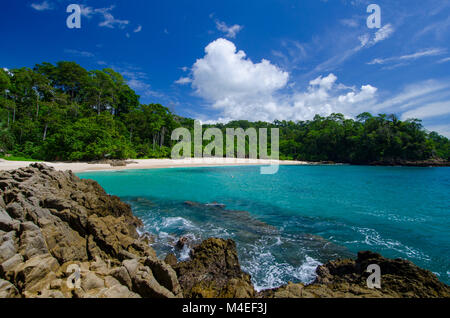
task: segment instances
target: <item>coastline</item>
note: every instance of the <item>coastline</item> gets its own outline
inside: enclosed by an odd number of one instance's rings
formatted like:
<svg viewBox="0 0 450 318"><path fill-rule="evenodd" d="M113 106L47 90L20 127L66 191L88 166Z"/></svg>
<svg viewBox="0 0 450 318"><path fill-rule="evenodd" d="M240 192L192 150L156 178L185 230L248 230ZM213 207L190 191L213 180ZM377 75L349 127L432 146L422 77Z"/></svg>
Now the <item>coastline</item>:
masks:
<svg viewBox="0 0 450 318"><path fill-rule="evenodd" d="M44 162L22 161L8 161L0 158L0 171L12 170L27 167L31 164L36 163L40 163L52 167L58 171L63 171L70 170L75 173L95 171L120 170L137 169L149 169L187 167L241 166L246 165L268 165L272 164L287 165L303 165L318 164L304 161L282 160L255 159L221 158L192 158L188 159L181 159L177 160L169 159L134 159L124 166L113 166L108 163L71 162Z"/></svg>
<svg viewBox="0 0 450 318"><path fill-rule="evenodd" d="M209 237L191 250L189 260L181 261L172 254L167 254L164 260L158 258L151 244L151 236L136 231L144 224L132 211L130 206L115 196L109 196L96 181L81 179L69 171L58 171L42 164L33 164L26 168L0 172L0 240L3 244L0 250L0 297L11 298L189 298L293 298L392 297L449 298L450 287L439 280L435 274L421 268L406 260L385 258L379 254L368 251L359 252L356 259L343 259L331 260L316 268L316 278L311 284L291 283L272 289L257 291L251 281L251 276L241 268L235 242L231 239ZM383 289L371 289L367 284L369 273L365 271L369 264L378 264L383 270ZM72 278L70 268L78 270L79 278Z"/></svg>

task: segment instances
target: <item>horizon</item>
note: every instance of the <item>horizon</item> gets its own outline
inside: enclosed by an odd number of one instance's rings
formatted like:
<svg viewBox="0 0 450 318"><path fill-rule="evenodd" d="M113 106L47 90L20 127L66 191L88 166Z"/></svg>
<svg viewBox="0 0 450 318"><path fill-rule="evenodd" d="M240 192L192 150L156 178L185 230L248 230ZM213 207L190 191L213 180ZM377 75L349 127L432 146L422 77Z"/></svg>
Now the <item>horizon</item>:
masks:
<svg viewBox="0 0 450 318"><path fill-rule="evenodd" d="M130 86L141 96L141 103L161 103L178 115L197 119L205 123L241 120L272 122L276 120L310 120L317 114L323 116L340 112L350 119L363 112L396 114L400 119L419 118L426 129L450 137L450 82L449 21L450 3L410 1L406 4L393 4L386 1L376 1L381 9L381 28L369 29L366 24L368 0L348 1L280 2L266 1L239 3L235 1L219 2L199 1L188 4L177 1L158 2L136 1L132 7L121 1L77 1L82 8L81 29L69 29L66 25L67 14L66 7L74 1L37 0L9 2L4 5L0 21L4 41L11 48L0 52L1 66L9 69L32 66L41 62L74 61L88 69L112 68L125 76Z"/></svg>

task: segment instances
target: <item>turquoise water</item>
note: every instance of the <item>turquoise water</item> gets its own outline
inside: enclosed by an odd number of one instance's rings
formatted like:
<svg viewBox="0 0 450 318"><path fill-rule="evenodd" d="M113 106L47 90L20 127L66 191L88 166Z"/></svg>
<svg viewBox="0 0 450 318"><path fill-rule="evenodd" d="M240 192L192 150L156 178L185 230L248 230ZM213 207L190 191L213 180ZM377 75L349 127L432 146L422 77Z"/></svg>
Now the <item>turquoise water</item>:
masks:
<svg viewBox="0 0 450 318"><path fill-rule="evenodd" d="M353 256L360 250L371 250L392 258L397 257L408 259L419 265L436 273L442 282L450 283L450 168L380 167L354 166L281 166L276 175L261 175L257 166L233 167L179 168L166 169L109 171L77 174L83 178L90 178L99 182L109 194L117 195L132 206L133 212L145 222L144 230L156 235L155 250L161 256L173 251L181 261L188 257L189 247L179 250L173 246L179 237L187 236L193 244L211 236L235 239L242 267L251 274L256 287L260 289L275 287L290 281L307 283L313 280L315 267L319 264L335 258ZM224 204L225 208L205 205L213 202ZM185 201L195 202L188 205Z"/></svg>

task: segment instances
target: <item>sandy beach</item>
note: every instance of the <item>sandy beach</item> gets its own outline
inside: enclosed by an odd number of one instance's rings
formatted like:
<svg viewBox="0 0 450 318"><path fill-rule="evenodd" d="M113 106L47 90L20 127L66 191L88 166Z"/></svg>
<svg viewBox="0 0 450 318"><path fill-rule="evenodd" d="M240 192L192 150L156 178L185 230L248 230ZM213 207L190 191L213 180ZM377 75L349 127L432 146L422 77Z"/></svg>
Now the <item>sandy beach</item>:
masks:
<svg viewBox="0 0 450 318"><path fill-rule="evenodd" d="M177 167L195 167L218 166L249 165L277 165L303 165L310 164L307 162L300 161L278 160L256 159L215 158L191 158L189 159L174 160L170 159L139 159L129 160L133 162L125 166L112 166L109 164L93 164L86 162L41 162L60 171L70 170L74 172L84 172L90 171L113 170L136 169L176 168ZM11 170L29 166L34 162L16 161L8 161L0 158L0 170Z"/></svg>

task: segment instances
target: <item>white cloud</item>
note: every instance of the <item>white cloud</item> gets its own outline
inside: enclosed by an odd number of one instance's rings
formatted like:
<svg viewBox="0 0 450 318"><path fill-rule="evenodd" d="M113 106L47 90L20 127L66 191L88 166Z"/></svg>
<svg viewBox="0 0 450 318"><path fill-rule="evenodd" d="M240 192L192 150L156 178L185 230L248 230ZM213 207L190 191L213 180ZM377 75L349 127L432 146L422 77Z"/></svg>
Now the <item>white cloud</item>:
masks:
<svg viewBox="0 0 450 318"><path fill-rule="evenodd" d="M448 138L450 138L450 125L427 125L425 128L430 131L434 131Z"/></svg>
<svg viewBox="0 0 450 318"><path fill-rule="evenodd" d="M444 58L438 61L438 63L445 63L450 61L450 57L446 57L448 58Z"/></svg>
<svg viewBox="0 0 450 318"><path fill-rule="evenodd" d="M246 54L242 51L236 51L235 45L231 42L223 38L219 38L208 45L205 49L206 54L203 58L196 61L192 68L194 78L193 85L199 95L207 99L214 100L218 100L243 96L266 94L270 94L276 90L285 86L289 75L270 63L269 61L263 59L260 63L254 63L246 58Z"/></svg>
<svg viewBox="0 0 450 318"><path fill-rule="evenodd" d="M142 26L140 25L132 32L136 33L141 32L142 28Z"/></svg>
<svg viewBox="0 0 450 318"><path fill-rule="evenodd" d="M363 85L360 89L350 88L337 83L337 77L333 74L318 77L311 81L305 91L284 92L288 87L289 74L264 59L258 63L253 63L243 51L237 51L233 42L220 38L206 46L204 57L196 61L192 68L192 85L198 95L210 102L212 107L220 111L219 121L227 121L235 119L242 119L271 121L277 119L303 120L312 118L315 114L328 115L334 112L340 112L350 116L359 114L363 106L373 103L377 89L370 85Z"/></svg>
<svg viewBox="0 0 450 318"><path fill-rule="evenodd" d="M80 5L81 13L82 16L89 18L91 18L95 12L95 10L91 7L83 5Z"/></svg>
<svg viewBox="0 0 450 318"><path fill-rule="evenodd" d="M355 19L343 19L339 21L341 22L340 23L346 26L354 28L358 27L359 25L358 21Z"/></svg>
<svg viewBox="0 0 450 318"><path fill-rule="evenodd" d="M376 44L377 43L387 39L393 34L395 30L393 26L391 24L387 24L383 26L383 27L379 29L374 33L372 39L370 34L366 33L358 37L359 40L361 44L361 48L364 47L368 48Z"/></svg>
<svg viewBox="0 0 450 318"><path fill-rule="evenodd" d="M123 28L130 23L129 22L128 20L122 20L114 18L114 17L111 13L111 11L116 7L113 5L107 8L103 8L95 9L94 12L102 15L104 19L103 21L99 23L99 26L104 27L113 28L117 25L119 28Z"/></svg>
<svg viewBox="0 0 450 318"><path fill-rule="evenodd" d="M448 101L436 102L432 103L404 112L401 117L404 120L411 118L418 118L423 119L450 114L450 100L446 100Z"/></svg>
<svg viewBox="0 0 450 318"><path fill-rule="evenodd" d="M53 5L51 4L47 1L43 1L42 3L32 3L31 6L34 9L38 11L42 11L51 10L53 9Z"/></svg>
<svg viewBox="0 0 450 318"><path fill-rule="evenodd" d="M111 5L110 7L100 8L94 8L89 6L81 5L81 13L83 17L91 18L95 15L100 15L104 19L99 24L100 27L114 28L117 26L122 29L129 24L129 20L123 20L117 19L110 13L115 7L115 5ZM141 26L138 26L139 31L134 30L137 32L141 31Z"/></svg>
<svg viewBox="0 0 450 318"><path fill-rule="evenodd" d="M226 23L218 20L216 20L216 26L218 30L224 33L229 38L235 38L236 34L242 30L243 26L241 26L237 24L231 26L227 26Z"/></svg>
<svg viewBox="0 0 450 318"><path fill-rule="evenodd" d="M69 54L81 57L94 57L94 54L90 52L86 51L82 51L73 49L65 49L64 52Z"/></svg>
<svg viewBox="0 0 450 318"><path fill-rule="evenodd" d="M176 81L175 82L176 84L183 85L188 84L192 82L192 81L193 80L188 77L181 77Z"/></svg>
<svg viewBox="0 0 450 318"><path fill-rule="evenodd" d="M394 30L394 29L391 24L386 24L376 32L373 41L374 44L378 42L382 41L388 38L393 34Z"/></svg>
<svg viewBox="0 0 450 318"><path fill-rule="evenodd" d="M431 33L432 35L433 33L436 38L444 38L447 33L448 35L448 31L450 27L450 16L449 16L444 20L438 21L431 24L422 29L421 31L416 34L416 37L421 37L427 35Z"/></svg>
<svg viewBox="0 0 450 318"><path fill-rule="evenodd" d="M440 55L445 54L447 50L446 49L438 48L429 48L431 49L427 49L419 51L414 53L396 57L384 58L386 59L377 58L367 63L371 65L376 64L387 64L385 63L396 61L396 62L401 61L406 61L415 60L423 57Z"/></svg>
<svg viewBox="0 0 450 318"><path fill-rule="evenodd" d="M377 88L369 84L364 84L358 87L344 85L338 81L337 75L331 73L313 78L304 89L294 88L289 81L289 74L267 60L256 63L250 60L243 51L239 51L231 41L222 38L212 42L206 47L204 56L196 61L191 70L191 78L180 78L180 82L189 80L197 95L205 99L208 106L217 111L215 117L196 116L204 122L227 122L231 120L244 119L253 121L294 120L310 120L317 114L325 116L335 113L341 113L350 118L367 111L374 114L383 113L396 113L403 119L414 118L423 118L427 128L442 116L450 116L450 79L420 81L406 86L398 92L378 92ZM435 130L445 135L446 130L438 126ZM417 54L408 54L404 59L412 59Z"/></svg>

